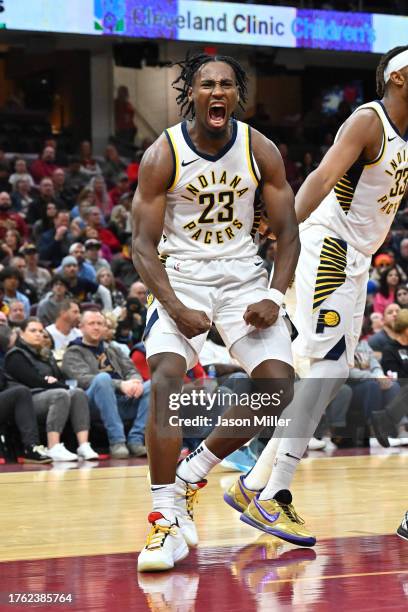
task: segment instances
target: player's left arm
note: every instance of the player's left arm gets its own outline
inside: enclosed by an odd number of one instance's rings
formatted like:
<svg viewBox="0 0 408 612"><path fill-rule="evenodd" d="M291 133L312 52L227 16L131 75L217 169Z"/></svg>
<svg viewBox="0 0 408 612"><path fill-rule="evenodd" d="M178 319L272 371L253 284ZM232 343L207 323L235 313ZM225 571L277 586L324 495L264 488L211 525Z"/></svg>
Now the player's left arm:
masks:
<svg viewBox="0 0 408 612"><path fill-rule="evenodd" d="M295 213L293 192L286 179L286 174L282 158L277 148L271 141L255 130L252 131L253 152L261 174L262 185L262 194L270 228L276 237L277 243L277 250L274 262L274 270L271 287L284 294L293 278L300 251L298 224ZM279 305L275 303L272 297L250 306L244 316L246 322L260 328L267 328L275 322L279 313Z"/></svg>

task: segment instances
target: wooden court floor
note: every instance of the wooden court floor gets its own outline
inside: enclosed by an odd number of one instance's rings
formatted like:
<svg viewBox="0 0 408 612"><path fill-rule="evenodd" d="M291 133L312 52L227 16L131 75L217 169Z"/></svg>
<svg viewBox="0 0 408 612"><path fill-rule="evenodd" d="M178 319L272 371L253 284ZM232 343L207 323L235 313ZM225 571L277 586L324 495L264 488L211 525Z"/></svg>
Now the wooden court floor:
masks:
<svg viewBox="0 0 408 612"><path fill-rule="evenodd" d="M222 492L238 475L218 468L210 476L208 486L201 492L196 514L201 541L199 547L171 573L136 575L136 555L143 545L147 531L146 515L150 507L145 465L94 466L85 463L74 469L32 468L24 467L12 472L0 472L0 610L110 610L205 611L298 610L304 612L338 610L408 610L408 543L395 536L395 530L408 506L407 480L408 454L394 449L373 455L308 458L301 463L293 490L296 509L306 519L308 527L319 539L314 549L298 548L256 531L239 520L239 515L222 501ZM72 593L73 602L68 604L9 604L9 593Z"/></svg>

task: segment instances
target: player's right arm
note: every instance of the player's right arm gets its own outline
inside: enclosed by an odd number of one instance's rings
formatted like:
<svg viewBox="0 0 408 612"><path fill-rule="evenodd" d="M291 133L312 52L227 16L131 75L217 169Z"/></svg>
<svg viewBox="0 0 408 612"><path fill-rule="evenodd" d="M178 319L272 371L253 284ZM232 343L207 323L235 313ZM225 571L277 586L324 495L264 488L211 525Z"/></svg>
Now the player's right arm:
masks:
<svg viewBox="0 0 408 612"><path fill-rule="evenodd" d="M173 172L173 161L170 149L164 134L145 152L139 169L138 186L132 203L132 255L134 264L144 283L170 315L183 335L190 338L205 332L210 328L211 324L205 312L189 309L179 300L171 286L166 272L158 256L157 248L161 239L163 230L166 206L166 194Z"/></svg>
<svg viewBox="0 0 408 612"><path fill-rule="evenodd" d="M295 207L298 223L303 222L314 211L333 188L355 162L360 159L369 161L376 158L381 148L383 135L382 123L375 110L363 109L350 117L344 124L336 141L327 152L317 169L310 174L302 185L296 196Z"/></svg>

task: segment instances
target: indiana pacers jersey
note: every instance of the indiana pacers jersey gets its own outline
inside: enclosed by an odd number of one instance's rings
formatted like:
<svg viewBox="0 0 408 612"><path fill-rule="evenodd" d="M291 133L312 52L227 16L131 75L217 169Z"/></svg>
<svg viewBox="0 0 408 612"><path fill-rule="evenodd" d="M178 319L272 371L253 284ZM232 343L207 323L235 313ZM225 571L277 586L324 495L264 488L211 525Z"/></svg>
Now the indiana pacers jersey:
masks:
<svg viewBox="0 0 408 612"><path fill-rule="evenodd" d="M319 225L327 228L364 255L369 256L376 252L385 239L406 189L408 178L408 145L406 137L402 137L390 119L383 104L378 100L359 106L355 113L362 109L372 109L378 114L383 126L382 146L377 158L368 163L358 161L354 163L303 225L304 228L314 225Z"/></svg>
<svg viewBox="0 0 408 612"><path fill-rule="evenodd" d="M257 203L257 191L260 179L260 174L251 147L251 131L248 125L232 119L232 135L229 141L217 155L208 155L196 149L188 133L186 121L169 128L165 132L173 155L174 169L172 180L167 193L167 202L162 240L159 246L160 255L191 259L237 258L242 259L256 255L257 251L254 239L259 224L261 212Z"/></svg>

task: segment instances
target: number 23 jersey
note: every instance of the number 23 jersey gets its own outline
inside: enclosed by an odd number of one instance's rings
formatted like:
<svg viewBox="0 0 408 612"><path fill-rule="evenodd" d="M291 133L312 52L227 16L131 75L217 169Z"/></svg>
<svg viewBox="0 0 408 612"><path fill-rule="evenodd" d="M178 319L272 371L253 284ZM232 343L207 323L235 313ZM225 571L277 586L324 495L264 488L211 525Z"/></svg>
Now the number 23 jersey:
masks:
<svg viewBox="0 0 408 612"><path fill-rule="evenodd" d="M160 255L186 259L221 259L234 258L242 259L256 255L257 249L254 240L259 224L261 214L258 195L260 175L251 147L251 129L247 124L231 119L231 138L221 150L215 155L204 154L196 149L189 135L186 120L164 131L173 155L174 169L168 192L163 234L159 249Z"/></svg>

